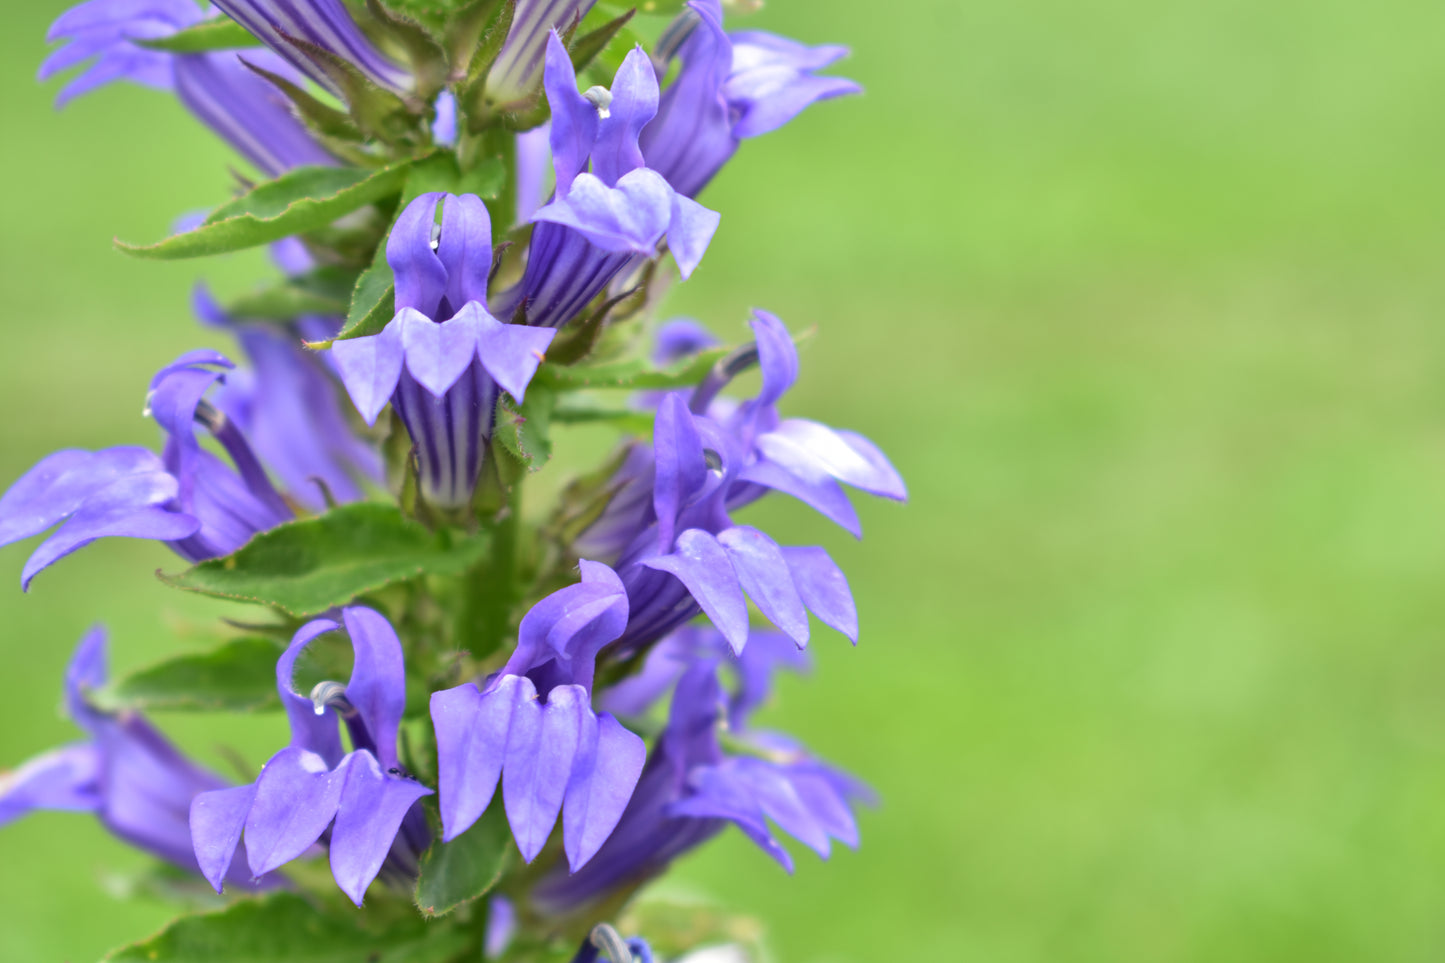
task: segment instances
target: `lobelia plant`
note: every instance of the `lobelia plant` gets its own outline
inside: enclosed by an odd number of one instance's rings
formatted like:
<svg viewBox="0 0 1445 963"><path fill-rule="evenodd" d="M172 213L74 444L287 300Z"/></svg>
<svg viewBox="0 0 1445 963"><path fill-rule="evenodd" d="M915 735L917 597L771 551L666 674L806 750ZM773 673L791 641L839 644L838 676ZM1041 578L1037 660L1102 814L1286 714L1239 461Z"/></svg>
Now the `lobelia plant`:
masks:
<svg viewBox="0 0 1445 963"><path fill-rule="evenodd" d="M145 411L163 429L163 446L56 451L0 496L0 545L55 530L30 553L21 583L100 537L162 540L191 567L160 578L179 589L254 604L263 614L204 649L111 680L103 628L82 639L64 682L66 711L87 737L0 775L0 825L36 809L83 810L169 867L149 883L202 908L108 960L654 961L725 943L737 958L756 959L752 927L704 906L666 904L644 892L677 858L733 825L791 872L779 831L827 858L832 841L858 844L854 807L873 798L865 784L752 721L779 670L806 670L811 616L857 642L858 619L846 577L822 548L784 546L732 516L773 491L794 497L858 537L861 525L843 485L902 502L906 487L880 450L863 436L779 412L800 368L794 339L778 317L755 311L751 341L730 350L694 321L653 322L673 265L684 280L699 266L721 219L695 198L748 139L777 129L813 103L860 89L821 71L847 53L759 32L727 32L722 0L649 0L645 13L598 0L214 0L88 0L57 19L40 78L80 66L57 104L119 79L170 91L255 170L207 217L155 245L119 245L142 259L192 258L270 244L280 278L226 304L198 288L193 308L201 323L234 335L243 364L208 349L185 352L150 379ZM292 737L246 782L234 784L188 760L142 714L147 709L286 712ZM607 462L564 486L552 505L523 507L523 490L551 459L553 425L609 424L624 437ZM762 377L755 397L734 398L729 382L754 367Z"/></svg>

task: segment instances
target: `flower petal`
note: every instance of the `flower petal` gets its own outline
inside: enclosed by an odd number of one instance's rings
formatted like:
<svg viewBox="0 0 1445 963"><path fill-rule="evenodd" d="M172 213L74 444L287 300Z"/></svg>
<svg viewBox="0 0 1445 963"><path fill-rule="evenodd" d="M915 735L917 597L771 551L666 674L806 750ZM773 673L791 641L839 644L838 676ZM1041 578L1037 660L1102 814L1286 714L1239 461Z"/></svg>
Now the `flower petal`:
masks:
<svg viewBox="0 0 1445 963"><path fill-rule="evenodd" d="M571 871L575 872L588 862L612 833L632 796L646 759L646 748L643 740L623 727L614 717L605 713L595 717L588 709L566 794L564 813L564 846Z"/></svg>
<svg viewBox="0 0 1445 963"><path fill-rule="evenodd" d="M474 194L457 195L447 194L443 200L443 219L437 254L447 274L446 297L453 310L470 301L486 303L488 282L493 262L490 215L482 199Z"/></svg>
<svg viewBox="0 0 1445 963"><path fill-rule="evenodd" d="M200 793L192 800L189 812L189 821L195 857L203 876L217 892L221 892L242 836L243 829L256 794L255 783L242 786Z"/></svg>
<svg viewBox="0 0 1445 963"><path fill-rule="evenodd" d="M552 117L549 137L559 197L565 196L578 175L586 169L587 161L597 135L599 120L596 108L578 92L576 76L570 58L554 29L548 34L544 78L544 86Z"/></svg>
<svg viewBox="0 0 1445 963"><path fill-rule="evenodd" d="M716 538L726 551L743 589L761 612L800 647L805 647L809 639L809 627L807 611L791 576L787 562L776 542L755 528L742 525L724 530Z"/></svg>
<svg viewBox="0 0 1445 963"><path fill-rule="evenodd" d="M329 846L331 871L339 887L359 907L362 903L367 888L376 877L385 861L408 811L418 799L431 794L431 790L413 780L388 776L371 753L359 750L349 755L345 763L345 781L340 796Z"/></svg>
<svg viewBox="0 0 1445 963"><path fill-rule="evenodd" d="M439 304L447 289L448 272L432 246L437 203L446 195L440 192L428 192L420 195L408 204L396 220L387 241L386 258L395 276L395 305L398 312L405 308L413 308L429 318L435 316Z"/></svg>
<svg viewBox="0 0 1445 963"><path fill-rule="evenodd" d="M677 538L676 549L673 554L645 559L640 563L646 567L668 573L678 578L727 640L735 653L741 653L748 638L748 612L743 590L728 554L713 535L699 529L688 529Z"/></svg>
<svg viewBox="0 0 1445 963"><path fill-rule="evenodd" d="M597 248L614 253L631 253L652 256L673 219L673 191L661 176L643 167L626 174L612 187L590 173L579 174L573 181L570 190L536 212L533 221L553 222L576 230Z"/></svg>
<svg viewBox="0 0 1445 963"><path fill-rule="evenodd" d="M480 302L474 300L467 303L450 323L466 324L475 333L476 345L475 354L491 378L520 403L524 400L526 391L556 333L554 329L504 323L491 316Z"/></svg>
<svg viewBox="0 0 1445 963"><path fill-rule="evenodd" d="M458 316L444 323L438 323L411 308L405 308L397 314L395 323L400 325L407 370L434 398L440 398L453 386L471 364L476 352L477 329Z"/></svg>
<svg viewBox="0 0 1445 963"><path fill-rule="evenodd" d="M401 642L388 620L374 610L359 605L343 609L343 618L354 652L353 670L345 691L347 699L358 711L374 741L381 766L389 770L397 765L396 748L398 729L406 703L405 665Z"/></svg>
<svg viewBox="0 0 1445 963"><path fill-rule="evenodd" d="M404 357L401 323L395 317L378 335L334 341L331 349L340 377L357 409L367 424L372 425L395 391L401 374Z"/></svg>
<svg viewBox="0 0 1445 963"><path fill-rule="evenodd" d="M450 841L472 826L491 803L505 760L514 711L519 705L535 703L536 691L531 681L521 676L506 676L484 694L470 683L433 694L429 705L437 742L440 806L444 830L443 841Z"/></svg>
<svg viewBox="0 0 1445 963"><path fill-rule="evenodd" d="M300 856L317 841L335 816L345 778L344 767L333 773L319 755L293 746L275 754L263 769L255 785L255 797L247 817L244 832L249 866L254 876L260 876Z"/></svg>
<svg viewBox="0 0 1445 963"><path fill-rule="evenodd" d="M591 155L593 171L606 184L615 185L622 176L645 165L638 141L641 132L657 113L659 98L657 77L650 59L640 46L635 46L626 56L617 71L610 89L611 99L606 115L601 119Z"/></svg>
<svg viewBox="0 0 1445 963"><path fill-rule="evenodd" d="M553 688L545 705L531 699L516 705L509 736L503 778L503 794L507 816L519 849L525 861L530 863L543 848L561 810L577 750L585 715L589 712L587 691L579 686L566 685Z"/></svg>
<svg viewBox="0 0 1445 963"><path fill-rule="evenodd" d="M856 644L858 637L858 621L856 607L846 578L825 550L819 547L787 547L782 550L799 593L808 609L822 621L848 637Z"/></svg>

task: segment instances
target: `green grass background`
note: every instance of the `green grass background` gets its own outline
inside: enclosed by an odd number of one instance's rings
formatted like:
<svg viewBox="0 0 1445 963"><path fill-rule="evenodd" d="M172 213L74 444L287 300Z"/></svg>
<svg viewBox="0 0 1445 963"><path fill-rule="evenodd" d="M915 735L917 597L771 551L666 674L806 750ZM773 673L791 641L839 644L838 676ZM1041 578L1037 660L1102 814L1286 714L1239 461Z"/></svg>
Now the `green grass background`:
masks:
<svg viewBox="0 0 1445 963"><path fill-rule="evenodd" d="M794 504L768 504L754 515L785 541L825 543L850 573L864 623L860 646L820 633L816 676L787 686L769 718L874 782L885 804L862 818L863 848L823 864L804 851L791 879L734 833L680 867L677 876L765 919L781 961L1437 961L1445 952L1445 493L1445 10L1425 2L1096 0L772 0L756 26L854 47L845 71L868 86L866 97L819 106L786 130L749 144L703 199L725 215L707 262L671 303L736 339L751 305L770 307L796 328L819 325L788 411L865 431L887 450L913 486L910 506L862 504L867 540L855 545ZM108 89L55 116L32 75L59 0L7 5L0 37L0 306L0 477L11 479L52 448L151 441L140 411L148 374L183 349L208 342L187 316L187 288L203 274L230 291L261 275L260 258L164 265L126 261L108 238L157 239L175 215L224 196L228 154L161 93ZM59 673L77 636L94 619L109 622L121 667L171 651L218 609L163 589L149 574L176 561L155 545L97 544L18 592L23 547L0 553L0 760L13 763L72 736L56 711ZM105 882L140 862L83 816L39 815L0 831L0 960L87 960L164 922L163 906L112 901ZM223 740L259 759L280 739L277 718L187 727L183 742L210 759Z"/></svg>

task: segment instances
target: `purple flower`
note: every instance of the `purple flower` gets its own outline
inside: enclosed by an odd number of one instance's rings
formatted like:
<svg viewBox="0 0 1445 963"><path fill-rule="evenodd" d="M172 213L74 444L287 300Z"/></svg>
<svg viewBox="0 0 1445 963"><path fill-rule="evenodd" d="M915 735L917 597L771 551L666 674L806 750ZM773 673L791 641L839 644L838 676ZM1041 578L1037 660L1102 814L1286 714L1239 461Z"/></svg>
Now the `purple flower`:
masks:
<svg viewBox="0 0 1445 963"><path fill-rule="evenodd" d="M183 757L143 716L133 712L109 713L92 706L87 691L104 685L107 678L106 632L98 625L82 638L67 670L64 691L69 716L90 738L31 759L15 772L0 774L0 826L37 809L93 812L112 834L183 869L200 873L190 842L187 811L197 794L224 788L225 781ZM250 885L238 876L230 881L237 885Z"/></svg>
<svg viewBox="0 0 1445 963"><path fill-rule="evenodd" d="M814 102L861 91L859 85L845 78L818 76L815 72L848 55L844 46L810 47L780 36L753 31L728 34L723 30L720 0L693 0L665 38L658 73L665 73L674 49L683 61L682 69L662 97L655 120L644 129L641 142L650 167L661 173L676 190L690 197L696 196L737 150L743 140L778 129Z"/></svg>
<svg viewBox="0 0 1445 963"><path fill-rule="evenodd" d="M577 316L600 290L637 258L655 257L665 237L685 280L696 269L718 226L720 216L673 190L665 178L646 165L637 138L657 111L658 89L652 66L639 47L626 56L609 91L596 88L579 94L573 66L555 31L548 38L544 84L552 113L549 136L556 182L554 199L531 215L536 224L522 281L498 300L504 315L521 309L529 326L558 327Z"/></svg>
<svg viewBox="0 0 1445 963"><path fill-rule="evenodd" d="M600 703L624 712L644 710L676 679L669 720L650 756L631 799L611 836L588 867L568 875L554 869L537 884L533 898L542 911L559 915L594 902L623 887L634 886L663 871L671 861L719 833L730 821L791 873L793 860L769 829L768 820L827 859L834 839L856 847L859 837L850 804L873 799L871 790L850 776L814 758L786 737L747 728L753 708L769 694L773 672L780 666L798 668L804 665L790 639L771 633L760 633L735 662L719 633L702 628L686 630L658 645L642 672L652 678L645 693L630 682L601 695ZM739 680L731 691L722 688L719 670L731 663ZM728 733L729 747L720 742L720 733Z"/></svg>
<svg viewBox="0 0 1445 963"><path fill-rule="evenodd" d="M242 838L252 875L261 876L300 856L322 841L328 850L333 877L346 895L360 907L368 886L384 870L402 877L415 876L417 856L429 845L429 834L418 801L433 792L405 773L397 757L398 730L405 705L405 670L401 643L386 618L364 607L347 607L341 615L354 652L354 667L348 684L322 682L308 698L294 691L292 677L297 657L318 637L343 628L334 621L320 618L301 627L277 665L277 687L290 722L292 743L268 760L254 784L199 794L190 807L190 828L196 857L205 878L220 892ZM345 722L353 750L343 753L338 722Z"/></svg>
<svg viewBox="0 0 1445 963"><path fill-rule="evenodd" d="M593 6L594 0L517 0L515 13L506 39L487 76L486 95L492 104L502 108L523 104L530 99L543 72L543 64L549 36L554 30L566 32L574 28Z"/></svg>
<svg viewBox="0 0 1445 963"><path fill-rule="evenodd" d="M430 193L418 197L400 214L388 240L386 256L395 276L396 315L378 335L335 341L332 351L343 382L367 424L372 424L388 401L395 406L417 449L422 490L428 501L445 509L469 503L481 468L485 446L491 435L499 386L520 401L556 332L500 322L487 311L487 283L492 264L490 219L484 203L474 195L459 196ZM437 201L444 207L439 237L434 230Z"/></svg>
<svg viewBox="0 0 1445 963"><path fill-rule="evenodd" d="M629 617L627 599L617 575L604 565L583 560L581 564L582 581L544 598L521 620L517 648L504 668L481 688L470 683L432 695L431 710L438 748L440 804L446 840L457 837L478 819L490 803L500 778L506 813L522 856L530 863L541 850L561 813L565 854L574 872L588 862L612 832L637 782L645 758L645 744L608 713L595 713L590 704L596 653L619 636Z"/></svg>
<svg viewBox="0 0 1445 963"><path fill-rule="evenodd" d="M782 548L758 529L733 524L729 513L774 488L796 496L858 535L857 518L839 482L890 498L906 498L904 484L883 455L867 439L812 422L780 419L775 405L797 377L797 355L785 328L772 314L756 312L756 346L721 363L686 403L679 394L667 395L658 407L651 453L638 446L631 451L617 479L618 492L609 508L579 542L588 549L618 549L615 566L627 588L632 616L622 642L627 647L647 645L704 611L739 653L748 640L748 600L801 647L809 640L808 612L856 641L858 618L845 577L822 548ZM763 367L763 389L757 398L739 405L716 396L735 371L754 359Z"/></svg>
<svg viewBox="0 0 1445 963"><path fill-rule="evenodd" d="M384 477L380 454L352 431L338 397L339 385L316 353L303 349L300 336L277 325L229 317L201 286L193 295L194 309L205 324L230 330L243 347L251 367L233 372L214 395L215 406L240 429L264 464L275 474L291 497L311 512L324 511L330 501L345 503L363 498L363 479L380 484ZM315 318L312 323L336 320Z"/></svg>
<svg viewBox="0 0 1445 963"><path fill-rule="evenodd" d="M231 553L257 533L294 517L236 425L202 397L232 364L216 352L201 350L184 355L155 375L148 403L150 413L169 436L161 457L143 448L126 446L91 452L71 449L52 453L14 483L0 500L0 546L27 538L63 522L62 526L31 555L21 575L24 589L39 571L98 538L116 536L162 540L184 558L193 562ZM229 457L231 465L201 446L194 432L196 422L206 427Z"/></svg>
<svg viewBox="0 0 1445 963"><path fill-rule="evenodd" d="M181 102L198 118L270 177L300 165L336 165L336 159L322 148L292 114L283 94L244 66L235 53L176 54L137 46L133 41L162 38L201 21L201 10L189 0L90 0L62 14L52 26L47 39L69 41L46 58L39 71L40 81L90 60L91 65L62 88L55 101L58 107L106 83L123 80L159 89L174 90ZM267 51L247 52L248 62L291 79L300 79L284 61Z"/></svg>
<svg viewBox="0 0 1445 963"><path fill-rule="evenodd" d="M342 90L324 66L328 55L350 64L376 85L399 95L405 95L412 87L411 74L379 51L360 30L340 0L215 0L215 5L308 77L340 97Z"/></svg>

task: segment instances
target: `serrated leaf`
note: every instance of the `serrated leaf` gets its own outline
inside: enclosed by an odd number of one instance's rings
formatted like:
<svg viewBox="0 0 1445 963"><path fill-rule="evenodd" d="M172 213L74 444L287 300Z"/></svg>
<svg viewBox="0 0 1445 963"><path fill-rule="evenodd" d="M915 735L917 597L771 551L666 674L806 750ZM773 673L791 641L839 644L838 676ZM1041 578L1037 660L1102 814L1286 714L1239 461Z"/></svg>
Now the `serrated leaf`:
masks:
<svg viewBox="0 0 1445 963"><path fill-rule="evenodd" d="M483 896L495 886L510 862L514 849L511 843L511 832L501 805L492 805L472 827L449 843L441 842L439 832L435 834L437 840L420 859L420 872L415 891L415 903L426 917L444 916L460 906Z"/></svg>
<svg viewBox="0 0 1445 963"><path fill-rule="evenodd" d="M544 362L532 382L559 391L590 389L670 389L694 385L703 380L716 362L727 354L729 349L721 347L700 352L669 366L658 369L646 361L639 359L595 365L560 366Z"/></svg>
<svg viewBox="0 0 1445 963"><path fill-rule="evenodd" d="M535 382L527 391L525 403L519 408L509 395L504 394L498 399L493 439L526 467L529 472L540 470L551 457L552 447L550 436L551 415L556 402L556 395L545 387L538 387Z"/></svg>
<svg viewBox="0 0 1445 963"><path fill-rule="evenodd" d="M92 694L92 700L98 707L112 711L120 709L214 711L251 711L269 708L279 704L275 686L275 666L284 648L275 640L262 637L248 637L230 641L208 652L181 655L123 676Z"/></svg>
<svg viewBox="0 0 1445 963"><path fill-rule="evenodd" d="M159 575L167 584L200 594L270 605L296 617L319 613L391 584L427 574L450 575L459 573L478 561L486 551L485 538L459 536L446 530L435 532L404 517L395 505L361 503L339 507L317 517L288 523L258 535L230 556L205 561L178 575Z"/></svg>
<svg viewBox="0 0 1445 963"><path fill-rule="evenodd" d="M220 912L182 916L152 938L115 951L104 958L106 963L324 963L445 963L467 947L472 937L462 930L430 926L417 919L384 928L365 927L366 914L319 911L299 894L279 893L264 897L241 899Z"/></svg>
<svg viewBox="0 0 1445 963"><path fill-rule="evenodd" d="M116 240L117 247L136 256L164 260L191 258L242 250L325 227L348 213L400 192L415 161L409 159L375 171L353 168L301 167L263 184L213 212L200 227L149 246L135 246Z"/></svg>
<svg viewBox="0 0 1445 963"><path fill-rule="evenodd" d="M202 53L211 51L240 49L261 46L261 41L239 24L228 17L220 16L190 26L165 37L145 39L136 38L129 41L140 47L180 54Z"/></svg>

